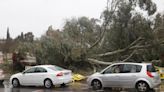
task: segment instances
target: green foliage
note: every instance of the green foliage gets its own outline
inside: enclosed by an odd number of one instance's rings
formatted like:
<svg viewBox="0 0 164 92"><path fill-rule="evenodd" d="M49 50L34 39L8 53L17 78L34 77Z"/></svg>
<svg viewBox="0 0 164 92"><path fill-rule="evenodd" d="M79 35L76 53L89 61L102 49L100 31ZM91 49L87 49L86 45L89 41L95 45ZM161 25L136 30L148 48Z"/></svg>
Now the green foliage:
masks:
<svg viewBox="0 0 164 92"><path fill-rule="evenodd" d="M147 11L148 15L151 15L155 13L156 9L156 5L150 0L108 0L109 3L107 4L111 7L107 7L107 9L103 12L102 16L103 22L103 26L104 24L106 28L103 29L106 31L105 38L105 40L101 49L99 50L103 51L100 53L104 53L120 49L123 49L127 47L138 38L141 37L144 39L142 42L138 43L138 45L144 45L153 44L154 47L149 49L137 50L136 54L131 58L133 62L134 61L136 62L139 60L143 61L146 60L151 60L159 58L158 52L156 52L155 48L158 48L159 44L155 41L154 35L153 28L154 25L152 20L143 16L138 12L135 10L136 6L139 6L141 10L142 9L146 11ZM103 57L102 60L114 61L117 60L121 61L127 57L131 51L130 50L123 53L120 53L116 55L109 57Z"/></svg>
<svg viewBox="0 0 164 92"><path fill-rule="evenodd" d="M39 64L49 64L49 63L53 64L60 63L61 60L62 62L62 57L60 56L62 56L59 51L58 48L58 47L52 39L46 37L42 37L40 42L37 43L37 49L35 51L36 57Z"/></svg>
<svg viewBox="0 0 164 92"><path fill-rule="evenodd" d="M102 14L101 18L102 22L98 19L90 18L85 17L73 18L66 20L63 30L56 30L52 28L52 26L49 27L45 35L40 38L40 39L33 41L33 35L29 33L24 36L19 37L27 41L19 43L17 49L21 52L28 52L32 53L36 56L38 64L54 64L69 68L80 67L86 66L86 65L90 66L88 62L86 62L88 57L92 57L100 60L109 62L114 61L119 61L123 60L129 56L132 51L128 49L124 52L104 57L96 57L95 53L96 54L100 54L126 48L141 36L142 40L134 45L139 46L151 45L151 48L136 49L136 53L129 60L136 62L145 60L150 61L154 59L159 59L162 52L158 52L164 47L159 45L159 38L162 39L160 35L163 31L154 32L154 30L159 28L159 26L163 28L164 22L164 17L158 13L154 20L147 18L135 10L137 6L141 7L139 8L146 11L148 15L153 15L156 10L156 5L150 0L109 0L108 5L106 10ZM96 41L99 44L95 44ZM93 46L92 50L90 48Z"/></svg>

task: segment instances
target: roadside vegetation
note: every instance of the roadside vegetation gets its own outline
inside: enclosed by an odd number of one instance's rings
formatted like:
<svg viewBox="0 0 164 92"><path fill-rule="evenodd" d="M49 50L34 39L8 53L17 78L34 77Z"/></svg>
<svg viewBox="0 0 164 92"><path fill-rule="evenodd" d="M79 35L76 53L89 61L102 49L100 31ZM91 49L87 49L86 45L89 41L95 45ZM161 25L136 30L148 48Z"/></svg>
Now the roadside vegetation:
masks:
<svg viewBox="0 0 164 92"><path fill-rule="evenodd" d="M107 4L106 8L102 13L100 19L90 18L84 16L77 18L71 18L66 20L64 25L62 29L55 29L51 26L47 29L46 33L41 36L41 38L34 39L32 34L25 35L23 34L14 40L6 42L5 47L11 49L4 49L5 53L17 51L21 53L25 57L27 52L36 57L37 64L54 64L77 71L78 70L88 70L88 71L92 70L96 71L103 66L115 62L149 62L156 61L160 62L159 66L164 66L164 15L156 12L157 8L155 4L150 0L107 0ZM143 12L138 12L138 8L142 11Z"/></svg>

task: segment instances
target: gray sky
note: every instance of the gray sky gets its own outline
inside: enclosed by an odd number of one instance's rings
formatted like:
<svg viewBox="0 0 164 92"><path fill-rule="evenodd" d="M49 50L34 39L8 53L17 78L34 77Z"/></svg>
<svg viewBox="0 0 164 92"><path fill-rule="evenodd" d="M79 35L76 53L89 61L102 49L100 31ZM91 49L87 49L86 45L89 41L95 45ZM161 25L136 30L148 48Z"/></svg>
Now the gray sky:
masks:
<svg viewBox="0 0 164 92"><path fill-rule="evenodd" d="M6 31L8 26L10 30L10 35L13 37L15 37L21 33L22 32L26 33L27 32L33 32L36 37L40 37L40 35L44 34L48 27L48 26L52 25L54 29L55 28L62 28L62 27L64 24L65 19L69 18L74 17L86 16L90 18L99 18L101 13L105 9L106 5L106 0L0 0L0 38L5 38L6 36ZM164 10L164 0L152 0L156 2L159 10L157 11L163 12Z"/></svg>

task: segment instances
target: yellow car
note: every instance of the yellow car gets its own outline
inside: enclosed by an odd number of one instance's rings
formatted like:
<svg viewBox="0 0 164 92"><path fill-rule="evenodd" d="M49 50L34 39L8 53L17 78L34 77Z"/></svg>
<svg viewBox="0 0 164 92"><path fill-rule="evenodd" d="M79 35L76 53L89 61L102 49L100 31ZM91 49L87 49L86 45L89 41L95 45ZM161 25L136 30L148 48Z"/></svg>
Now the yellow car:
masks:
<svg viewBox="0 0 164 92"><path fill-rule="evenodd" d="M156 65L156 69L160 75L160 78L163 79L164 79L164 67L157 67Z"/></svg>
<svg viewBox="0 0 164 92"><path fill-rule="evenodd" d="M73 74L73 81L80 81L86 78L86 77L80 74Z"/></svg>

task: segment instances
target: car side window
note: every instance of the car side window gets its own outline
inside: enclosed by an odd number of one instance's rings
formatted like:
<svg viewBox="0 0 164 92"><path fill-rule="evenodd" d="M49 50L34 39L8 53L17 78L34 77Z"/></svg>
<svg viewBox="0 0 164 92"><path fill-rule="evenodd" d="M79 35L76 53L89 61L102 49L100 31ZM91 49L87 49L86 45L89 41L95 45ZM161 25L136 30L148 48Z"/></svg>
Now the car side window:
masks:
<svg viewBox="0 0 164 92"><path fill-rule="evenodd" d="M27 70L23 73L35 73L35 69L37 68L31 68Z"/></svg>
<svg viewBox="0 0 164 92"><path fill-rule="evenodd" d="M142 66L138 65L126 64L125 64L123 69L123 73L137 73L141 71Z"/></svg>
<svg viewBox="0 0 164 92"><path fill-rule="evenodd" d="M115 67L113 67L112 72L113 73L120 73L121 72L121 68L120 65L115 65Z"/></svg>
<svg viewBox="0 0 164 92"><path fill-rule="evenodd" d="M140 72L142 68L142 66L140 65L136 65L136 72Z"/></svg>
<svg viewBox="0 0 164 92"><path fill-rule="evenodd" d="M47 70L43 68L39 67L37 67L35 71L37 73L43 73L47 72Z"/></svg>
<svg viewBox="0 0 164 92"><path fill-rule="evenodd" d="M122 71L122 65L115 65L113 66L112 66L107 69L103 72L103 74L116 73L121 73Z"/></svg>
<svg viewBox="0 0 164 92"><path fill-rule="evenodd" d="M134 65L128 64L124 64L124 65L122 73L130 73L132 71L130 70L135 71L134 69L135 69L133 66ZM133 67L133 70L132 68Z"/></svg>

